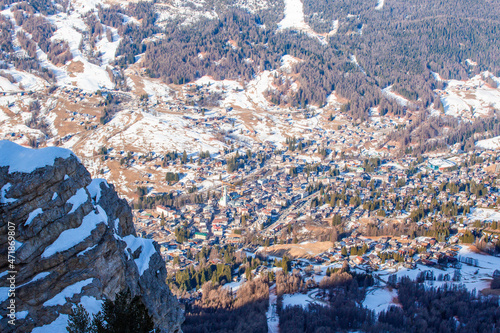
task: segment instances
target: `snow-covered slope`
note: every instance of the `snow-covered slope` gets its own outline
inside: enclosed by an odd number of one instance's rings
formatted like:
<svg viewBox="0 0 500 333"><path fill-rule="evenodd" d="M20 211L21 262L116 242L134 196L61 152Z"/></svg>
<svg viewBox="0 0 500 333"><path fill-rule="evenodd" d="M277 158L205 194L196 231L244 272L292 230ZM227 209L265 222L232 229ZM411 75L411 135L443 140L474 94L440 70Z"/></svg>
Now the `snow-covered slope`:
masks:
<svg viewBox="0 0 500 333"><path fill-rule="evenodd" d="M452 116L459 117L464 117L470 119L486 115L493 109L500 109L500 89L489 85L485 82L485 78L489 77L495 80L499 80L487 72L465 81L451 80L447 81L447 85L445 91L437 91L443 104L445 113Z"/></svg>
<svg viewBox="0 0 500 333"><path fill-rule="evenodd" d="M279 22L278 26L279 30L290 29L304 32L313 37L318 39L322 44L327 44L326 36L316 33L305 21L304 16L304 12L302 0L285 0L285 16L281 22Z"/></svg>

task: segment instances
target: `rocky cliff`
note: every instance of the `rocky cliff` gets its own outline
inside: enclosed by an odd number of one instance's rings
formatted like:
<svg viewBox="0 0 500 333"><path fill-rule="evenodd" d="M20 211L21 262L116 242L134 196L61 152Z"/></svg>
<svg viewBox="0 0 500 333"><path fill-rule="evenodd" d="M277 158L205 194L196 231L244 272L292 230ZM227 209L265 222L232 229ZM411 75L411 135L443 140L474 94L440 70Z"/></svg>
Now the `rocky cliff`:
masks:
<svg viewBox="0 0 500 333"><path fill-rule="evenodd" d="M130 206L118 197L112 185L103 180L93 180L78 158L69 151L61 148L28 149L7 141L0 141L0 325L2 332L65 332L68 317L74 304L83 304L90 313L97 313L104 298L114 299L115 294L128 288L133 295L140 295L155 323L165 332L180 332L180 326L183 320L183 313L176 298L172 295L165 283L167 273L157 244L150 240L136 237ZM15 300L16 326L9 325L8 307L10 303L8 273L11 268L8 259L8 231L15 228Z"/></svg>

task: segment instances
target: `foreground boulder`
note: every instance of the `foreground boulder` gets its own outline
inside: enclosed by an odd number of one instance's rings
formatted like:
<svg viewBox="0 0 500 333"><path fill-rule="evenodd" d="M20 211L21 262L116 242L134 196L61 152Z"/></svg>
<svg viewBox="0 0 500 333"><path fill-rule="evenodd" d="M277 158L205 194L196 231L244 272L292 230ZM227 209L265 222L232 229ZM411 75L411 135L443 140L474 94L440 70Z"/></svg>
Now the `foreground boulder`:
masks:
<svg viewBox="0 0 500 333"><path fill-rule="evenodd" d="M0 141L0 325L2 332L66 332L68 316L76 304L82 304L91 314L99 311L103 299L113 299L118 292L129 289L133 296L139 295L156 325L164 332L179 332L184 316L179 304L165 283L167 272L157 244L151 240L136 237L131 210L126 201L118 197L113 186L100 179L92 180L89 173L74 154L67 150L53 147L36 150L25 148L8 141ZM11 268L8 259L8 229L15 229L15 300L16 326L10 325L7 307L10 303L8 273Z"/></svg>

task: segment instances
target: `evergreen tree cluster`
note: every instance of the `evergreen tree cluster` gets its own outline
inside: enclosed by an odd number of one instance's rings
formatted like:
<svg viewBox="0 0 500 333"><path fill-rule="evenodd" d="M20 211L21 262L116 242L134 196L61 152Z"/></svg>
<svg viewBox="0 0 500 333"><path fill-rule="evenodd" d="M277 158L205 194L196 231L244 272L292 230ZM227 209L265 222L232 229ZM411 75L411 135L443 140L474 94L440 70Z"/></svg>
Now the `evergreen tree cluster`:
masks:
<svg viewBox="0 0 500 333"><path fill-rule="evenodd" d="M67 330L70 333L150 333L154 328L154 324L149 314L140 297L136 296L132 298L129 289L116 295L115 301L105 300L100 311L91 318L91 317L83 306L79 305L73 308L73 313L69 316Z"/></svg>

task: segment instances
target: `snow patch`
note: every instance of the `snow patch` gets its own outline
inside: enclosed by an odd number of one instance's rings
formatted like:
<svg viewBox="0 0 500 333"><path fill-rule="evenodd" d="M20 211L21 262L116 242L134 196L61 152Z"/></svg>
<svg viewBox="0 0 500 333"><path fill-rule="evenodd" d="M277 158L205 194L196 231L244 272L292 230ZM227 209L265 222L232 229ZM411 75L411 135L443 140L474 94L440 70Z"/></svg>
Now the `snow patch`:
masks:
<svg viewBox="0 0 500 333"><path fill-rule="evenodd" d="M24 226L26 226L30 225L32 221L33 221L35 217L43 213L43 210L40 208L35 209L37 210L32 211L29 215L27 220L24 224Z"/></svg>
<svg viewBox="0 0 500 333"><path fill-rule="evenodd" d="M23 147L15 143L3 139L0 143L0 155L2 158L0 161L0 167L9 167L8 173L20 172L25 173L30 173L39 168L41 168L54 165L56 159L61 158L66 159L71 156L75 156L70 150L54 147L50 147L39 149L32 149Z"/></svg>
<svg viewBox="0 0 500 333"><path fill-rule="evenodd" d="M378 0L377 4L375 8L375 10L381 10L383 8L385 1L386 0Z"/></svg>
<svg viewBox="0 0 500 333"><path fill-rule="evenodd" d="M391 301L398 296L396 290L389 291L389 290L384 288L382 289L375 289L367 292L363 305L369 309L379 313L388 309L391 305L395 305Z"/></svg>
<svg viewBox="0 0 500 333"><path fill-rule="evenodd" d="M5 204L11 203L17 201L17 199L11 198L6 198L7 191L11 188L12 184L8 183L1 188L0 193L0 203Z"/></svg>
<svg viewBox="0 0 500 333"><path fill-rule="evenodd" d="M96 245L89 247L86 249L77 254L77 257L85 255L85 253L89 252L90 251L95 248L98 244L94 244Z"/></svg>
<svg viewBox="0 0 500 333"><path fill-rule="evenodd" d="M449 96L441 98L441 101L443 105L445 112L445 114L453 116L458 116L463 112L468 111L470 110L470 106L464 101L462 99L455 95L449 95Z"/></svg>
<svg viewBox="0 0 500 333"><path fill-rule="evenodd" d="M90 236L92 231L96 228L98 224L103 223L107 224L107 216L103 208L98 205L96 207L98 212L91 211L89 214L84 217L80 226L76 228L66 230L61 233L54 243L47 247L43 253L41 258L47 258L58 252L61 252L69 249L80 243Z"/></svg>
<svg viewBox="0 0 500 333"><path fill-rule="evenodd" d="M482 221L486 221L490 222L495 221L500 221L500 211L497 209L475 208L473 208L471 213L467 215L467 219L471 222L478 221L476 220Z"/></svg>
<svg viewBox="0 0 500 333"><path fill-rule="evenodd" d="M40 327L35 327L32 331L32 333L62 333L67 332L66 328L68 323L69 316L65 314L61 314L58 318L51 323Z"/></svg>
<svg viewBox="0 0 500 333"><path fill-rule="evenodd" d="M475 145L480 148L487 149L495 150L500 148L500 136L499 136L488 139L482 140L476 142Z"/></svg>
<svg viewBox="0 0 500 333"><path fill-rule="evenodd" d="M21 285L17 287L16 288L16 289L32 283L45 278L46 277L52 273L49 272L44 272L37 274L35 277L28 282Z"/></svg>
<svg viewBox="0 0 500 333"><path fill-rule="evenodd" d="M81 188L66 202L72 205L72 207L69 213L67 214L70 214L74 212L83 204L88 201L88 195L85 189L86 188Z"/></svg>
<svg viewBox="0 0 500 333"><path fill-rule="evenodd" d="M85 280L76 283L65 288L58 294L51 299L47 301L42 305L45 306L50 306L63 305L67 302L65 298L70 298L74 296L75 294L79 294L81 293L83 288L88 285L92 283L93 279L94 278L90 278Z"/></svg>
<svg viewBox="0 0 500 333"><path fill-rule="evenodd" d="M314 32L312 28L305 22L304 15L303 4L301 0L285 0L285 10L284 12L285 16L282 21L278 23L278 31L288 29L297 30L302 31L313 37L317 38L322 44L326 45L327 42L325 37Z"/></svg>
<svg viewBox="0 0 500 333"><path fill-rule="evenodd" d="M129 248L132 254L139 248L141 248L140 254L138 258L134 260L141 276L149 267L149 262L151 257L156 251L155 246L154 248L153 240L141 238L136 237L132 235L130 235L123 238L127 245L126 252Z"/></svg>
<svg viewBox="0 0 500 333"><path fill-rule="evenodd" d="M313 299L307 294L296 293L296 294L287 295L283 295L283 308L287 308L286 307L299 305L303 307L303 308L307 308L308 304L314 304L312 303L321 304L319 303Z"/></svg>
<svg viewBox="0 0 500 333"><path fill-rule="evenodd" d="M279 317L277 313L277 295L273 292L270 291L269 296L269 306L266 314L268 327L268 332L271 333L278 333L279 331Z"/></svg>
<svg viewBox="0 0 500 333"><path fill-rule="evenodd" d="M390 85L382 90L383 95L384 95L388 98L395 100L396 100L396 102L402 106L408 106L410 102L408 100L401 96L397 94L392 91L392 85Z"/></svg>
<svg viewBox="0 0 500 333"><path fill-rule="evenodd" d="M80 301L80 304L86 309L89 314L94 315L98 313L101 309L102 306L104 302L102 300L98 300L94 297L90 296L83 296Z"/></svg>
<svg viewBox="0 0 500 333"><path fill-rule="evenodd" d="M290 73L293 67L293 65L303 62L303 60L292 56L290 55L284 55L281 59L281 69L286 71L286 72Z"/></svg>
<svg viewBox="0 0 500 333"><path fill-rule="evenodd" d="M0 287L0 303L1 303L8 299L9 289L9 287Z"/></svg>
<svg viewBox="0 0 500 333"><path fill-rule="evenodd" d="M334 21L333 22L332 30L328 33L328 36L332 36L337 34L338 33L339 25L339 21L338 19Z"/></svg>
<svg viewBox="0 0 500 333"><path fill-rule="evenodd" d="M93 179L91 183L87 186L87 190L89 191L91 198L95 201L93 202L98 203L100 199L101 195L101 184L105 184L105 187L109 188L109 186L106 180L102 179Z"/></svg>
<svg viewBox="0 0 500 333"><path fill-rule="evenodd" d="M22 312L17 312L15 315L17 320L18 319L25 319L29 313L29 311L20 311Z"/></svg>

